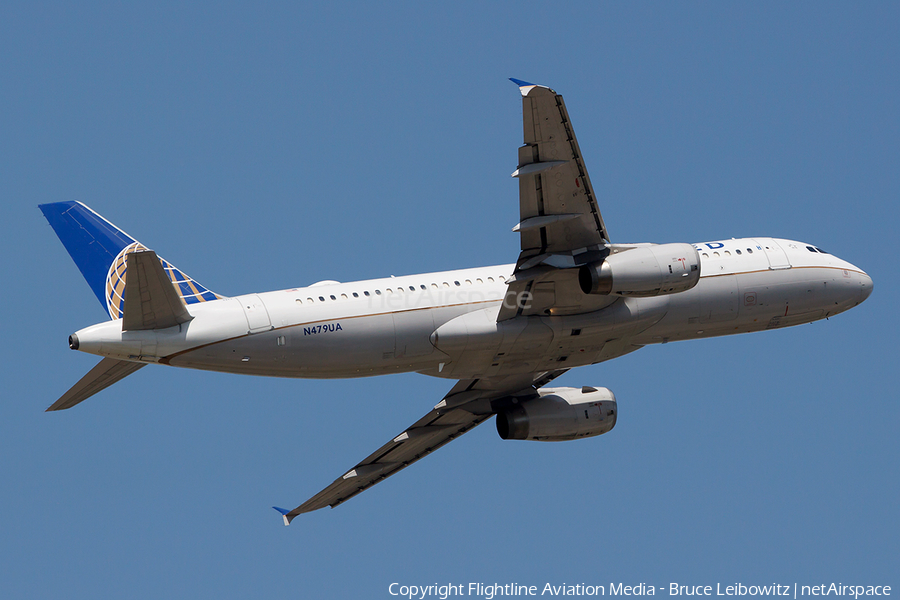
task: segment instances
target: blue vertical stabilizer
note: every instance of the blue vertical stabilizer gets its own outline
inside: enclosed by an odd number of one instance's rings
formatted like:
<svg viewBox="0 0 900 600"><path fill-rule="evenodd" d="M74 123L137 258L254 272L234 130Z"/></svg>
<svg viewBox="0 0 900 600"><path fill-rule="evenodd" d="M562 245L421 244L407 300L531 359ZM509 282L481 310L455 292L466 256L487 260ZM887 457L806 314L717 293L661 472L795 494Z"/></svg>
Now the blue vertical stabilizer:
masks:
<svg viewBox="0 0 900 600"><path fill-rule="evenodd" d="M39 205L39 207L81 272L94 293L105 309L108 309L107 303L106 284L110 268L118 255L128 246L134 244L135 240L80 202L70 201Z"/></svg>
<svg viewBox="0 0 900 600"><path fill-rule="evenodd" d="M112 319L122 318L125 281L126 254L147 248L82 203L74 201L41 204L39 207L74 261L94 293ZM217 295L187 276L164 259L159 259L164 270L186 304L190 304L218 299Z"/></svg>

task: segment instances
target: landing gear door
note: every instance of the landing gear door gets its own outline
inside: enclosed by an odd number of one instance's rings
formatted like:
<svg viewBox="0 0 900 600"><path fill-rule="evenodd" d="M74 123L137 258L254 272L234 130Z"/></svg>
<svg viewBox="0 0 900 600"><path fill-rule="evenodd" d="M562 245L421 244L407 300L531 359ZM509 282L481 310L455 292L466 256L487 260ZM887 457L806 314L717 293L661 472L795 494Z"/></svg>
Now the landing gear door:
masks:
<svg viewBox="0 0 900 600"><path fill-rule="evenodd" d="M263 302L256 293L237 297L236 300L240 302L246 317L248 325L248 333L256 333L271 330L272 326L267 310Z"/></svg>
<svg viewBox="0 0 900 600"><path fill-rule="evenodd" d="M758 248L764 252L769 262L769 268L772 270L778 270L791 268L790 262L783 248L773 239L762 239L755 240Z"/></svg>

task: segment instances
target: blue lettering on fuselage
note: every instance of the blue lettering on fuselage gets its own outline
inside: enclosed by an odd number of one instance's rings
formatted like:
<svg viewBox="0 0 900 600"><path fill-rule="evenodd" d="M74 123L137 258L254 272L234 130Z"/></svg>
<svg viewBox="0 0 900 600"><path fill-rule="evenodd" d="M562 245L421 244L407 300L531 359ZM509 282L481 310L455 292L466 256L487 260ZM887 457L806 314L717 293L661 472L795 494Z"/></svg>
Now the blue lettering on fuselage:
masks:
<svg viewBox="0 0 900 600"><path fill-rule="evenodd" d="M697 244L693 244L694 248L699 251L705 250L701 247L704 245L707 246L710 250L716 249L720 249L724 247L724 244L720 242L712 242L714 243Z"/></svg>
<svg viewBox="0 0 900 600"><path fill-rule="evenodd" d="M315 335L317 334L334 332L343 330L340 323L333 323L314 325L308 327L304 327L304 336L309 335Z"/></svg>

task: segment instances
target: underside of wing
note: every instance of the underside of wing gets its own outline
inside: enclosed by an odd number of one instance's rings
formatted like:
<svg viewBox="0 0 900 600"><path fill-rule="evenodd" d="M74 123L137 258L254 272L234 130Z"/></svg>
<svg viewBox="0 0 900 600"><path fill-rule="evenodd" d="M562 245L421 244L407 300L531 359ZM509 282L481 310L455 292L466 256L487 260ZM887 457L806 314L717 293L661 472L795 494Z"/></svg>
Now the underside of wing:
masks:
<svg viewBox="0 0 900 600"><path fill-rule="evenodd" d="M431 453L493 416L497 402L509 397L535 395L535 389L547 384L566 370L560 370L545 373L525 375L500 379L463 380L457 383L435 408L344 474L323 490L293 510L273 507L283 515L286 526L298 515L328 506L335 507Z"/></svg>
<svg viewBox="0 0 900 600"><path fill-rule="evenodd" d="M522 260L545 253L569 254L579 250L599 249L610 240L562 97L547 87L516 81L523 96L523 117L524 145L519 148L517 169L513 174L519 181L520 205L520 221L514 230L521 233Z"/></svg>
<svg viewBox="0 0 900 600"><path fill-rule="evenodd" d="M327 487L298 507L284 514L286 525L297 515L329 506L333 508L406 467L468 431L492 416L492 413L476 414L458 408L445 411L435 409L373 453Z"/></svg>
<svg viewBox="0 0 900 600"><path fill-rule="evenodd" d="M597 310L611 303L612 299L601 297L586 297L579 287L576 267L603 259L608 252L609 236L562 97L549 88L513 79L520 89L523 99L523 122L524 144L518 150L518 167L512 175L519 181L520 222L512 229L520 234L521 250L513 278L509 281L507 299L498 317L500 321L520 316L558 314L574 314Z"/></svg>

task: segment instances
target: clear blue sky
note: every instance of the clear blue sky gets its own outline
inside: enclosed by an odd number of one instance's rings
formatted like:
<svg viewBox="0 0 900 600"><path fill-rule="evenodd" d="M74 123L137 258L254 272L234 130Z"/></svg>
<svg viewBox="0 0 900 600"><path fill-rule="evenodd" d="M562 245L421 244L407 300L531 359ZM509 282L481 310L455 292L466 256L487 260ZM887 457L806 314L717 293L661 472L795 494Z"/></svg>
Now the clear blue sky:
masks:
<svg viewBox="0 0 900 600"><path fill-rule="evenodd" d="M387 598L390 582L647 583L861 583L900 586L900 471L896 230L900 189L900 10L896 3L376 3L156 3L145 9L126 3L5 2L0 9L0 162L3 328L0 422L0 592L5 598L192 597L247 598ZM270 505L295 507L426 412L449 388L448 382L415 375L336 381L276 380L148 367L70 411L42 412L98 361L66 347L67 334L105 318L101 307L36 207L43 202L80 199L213 290L227 295L300 286L322 279L346 280L512 262L517 254L516 148L521 142L521 99L509 76L549 85L564 95L610 234L616 242L694 242L744 236L776 236L812 242L867 270L876 285L866 304L828 321L773 332L651 347L609 363L571 371L561 384L610 386L620 401L619 425L607 436L567 443L502 442L490 422L339 508L303 515L286 529Z"/></svg>

